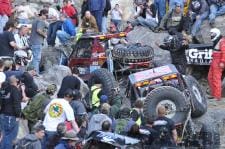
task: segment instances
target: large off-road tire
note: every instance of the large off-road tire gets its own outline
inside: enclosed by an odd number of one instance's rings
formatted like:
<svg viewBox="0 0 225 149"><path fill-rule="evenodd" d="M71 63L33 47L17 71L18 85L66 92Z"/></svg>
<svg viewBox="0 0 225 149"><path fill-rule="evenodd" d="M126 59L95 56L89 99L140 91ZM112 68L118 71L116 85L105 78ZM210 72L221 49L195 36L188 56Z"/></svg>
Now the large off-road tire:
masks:
<svg viewBox="0 0 225 149"><path fill-rule="evenodd" d="M206 94L203 90L200 84L199 83L193 76L188 75L184 77L186 83L189 91L190 93L190 99L192 104L191 109L192 107L191 116L195 118L198 117L199 117L206 113L207 109L207 99Z"/></svg>
<svg viewBox="0 0 225 149"><path fill-rule="evenodd" d="M111 89L119 87L118 86L118 84L115 79L112 73L107 70L108 69L101 68L99 69L98 69L92 72L91 75L92 76L88 83L90 87L95 84L102 84L103 93L105 93L108 97L110 102L111 100L112 102L113 96L113 90Z"/></svg>
<svg viewBox="0 0 225 149"><path fill-rule="evenodd" d="M142 46L139 44L133 44L135 45L130 45L126 47L120 47L122 46L117 47L112 51L112 55L114 59L122 63L132 63L143 62L147 62L153 60L154 55L154 51L152 47L148 46Z"/></svg>
<svg viewBox="0 0 225 149"><path fill-rule="evenodd" d="M202 142L202 148L205 149L219 149L220 147L220 134L218 129L211 123L204 123L200 132L200 138Z"/></svg>
<svg viewBox="0 0 225 149"><path fill-rule="evenodd" d="M175 88L168 86L163 86L152 90L147 96L144 105L144 112L145 116L149 117L154 118L157 116L157 110L160 105L162 105L166 107L167 111L168 114L166 115L167 117L172 119L176 124L178 123L182 123L186 120L189 109L189 105L188 105L184 96L182 93L182 92Z"/></svg>

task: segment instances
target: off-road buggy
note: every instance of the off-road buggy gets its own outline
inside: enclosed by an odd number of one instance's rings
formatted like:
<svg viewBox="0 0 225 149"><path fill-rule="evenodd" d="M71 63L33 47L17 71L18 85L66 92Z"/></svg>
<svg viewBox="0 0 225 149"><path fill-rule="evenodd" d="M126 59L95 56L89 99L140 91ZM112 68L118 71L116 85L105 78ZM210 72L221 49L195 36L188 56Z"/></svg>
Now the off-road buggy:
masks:
<svg viewBox="0 0 225 149"><path fill-rule="evenodd" d="M153 59L153 49L148 46L142 46L139 44L124 46L126 45L114 47L111 43L111 39L117 39L125 37L127 33L121 32L122 33L108 34L99 34L89 35L89 34L81 36L75 45L74 44L73 50L69 57L69 68L77 67L82 77L83 76L88 76L92 72L97 69L102 68L107 68L111 72L122 72L128 70L132 70L136 69L137 70L141 68L150 68L151 64L151 60Z"/></svg>
<svg viewBox="0 0 225 149"><path fill-rule="evenodd" d="M98 131L94 131L96 132L91 133L89 137L85 140L85 144L83 148L86 149L105 149L103 148L112 149L140 149L142 148L142 144L141 144L140 140L139 140L125 136L124 136L109 132Z"/></svg>
<svg viewBox="0 0 225 149"><path fill-rule="evenodd" d="M139 72L129 75L129 80L128 87L126 92L128 98L130 98L132 103L138 99L144 100L144 115L147 117L155 118L157 114L157 108L161 105L165 106L167 111L167 117L171 118L175 123L177 127L179 137L182 145L186 146L190 146L194 144L199 147L203 146L203 144L207 144L203 138L208 134L208 126L204 125L200 131L196 132L193 127L192 118L201 117L207 110L207 101L206 95L201 88L198 82L194 77L190 76L185 76L179 73L174 65L171 64ZM214 134L220 134L214 129L209 132ZM203 143L198 141L203 139Z"/></svg>

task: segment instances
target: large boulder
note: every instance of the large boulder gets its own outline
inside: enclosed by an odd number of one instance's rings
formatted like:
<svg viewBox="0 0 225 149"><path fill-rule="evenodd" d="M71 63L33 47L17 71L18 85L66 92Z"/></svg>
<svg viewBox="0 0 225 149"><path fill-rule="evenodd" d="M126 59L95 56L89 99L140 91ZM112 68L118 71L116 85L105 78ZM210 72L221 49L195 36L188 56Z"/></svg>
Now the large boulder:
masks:
<svg viewBox="0 0 225 149"><path fill-rule="evenodd" d="M154 60L157 65L157 66L166 64L171 63L171 57L169 52L165 50L160 49L160 48L155 45L155 42L157 42L161 43L164 38L169 34L165 33L155 33L153 32L149 29L145 27L144 27L139 26L135 27L133 31L129 32L127 36L127 40L131 43L140 43L144 45L148 45L152 47L153 47L154 51Z"/></svg>
<svg viewBox="0 0 225 149"><path fill-rule="evenodd" d="M210 39L210 30L211 28L209 24L208 20L205 20L202 25L201 28L200 32L199 33L201 36L204 43L208 43L211 42ZM215 27L221 30L223 36L224 34L225 36L225 31L224 29L225 23L224 19L225 21L225 16L220 16L216 18L215 21Z"/></svg>
<svg viewBox="0 0 225 149"><path fill-rule="evenodd" d="M65 66L59 65L53 65L55 66L51 67L47 70L41 75L39 76L41 77L36 77L35 80L36 84L37 84L39 89L42 90L46 89L47 85L51 84L53 83L57 85L57 87L60 87L62 80L64 77L71 74L71 72L70 68Z"/></svg>

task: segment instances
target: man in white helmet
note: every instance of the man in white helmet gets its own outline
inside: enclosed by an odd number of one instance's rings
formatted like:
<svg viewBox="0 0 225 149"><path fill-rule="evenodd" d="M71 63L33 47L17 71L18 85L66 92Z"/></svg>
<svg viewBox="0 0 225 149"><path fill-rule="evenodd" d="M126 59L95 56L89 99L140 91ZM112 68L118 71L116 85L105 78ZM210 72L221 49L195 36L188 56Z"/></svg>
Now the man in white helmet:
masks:
<svg viewBox="0 0 225 149"><path fill-rule="evenodd" d="M208 76L208 80L211 91L212 96L218 101L221 100L221 81L222 73L225 67L225 39L221 34L220 30L216 28L214 28L210 30L210 37L214 44L214 50L212 56L212 60L209 71Z"/></svg>

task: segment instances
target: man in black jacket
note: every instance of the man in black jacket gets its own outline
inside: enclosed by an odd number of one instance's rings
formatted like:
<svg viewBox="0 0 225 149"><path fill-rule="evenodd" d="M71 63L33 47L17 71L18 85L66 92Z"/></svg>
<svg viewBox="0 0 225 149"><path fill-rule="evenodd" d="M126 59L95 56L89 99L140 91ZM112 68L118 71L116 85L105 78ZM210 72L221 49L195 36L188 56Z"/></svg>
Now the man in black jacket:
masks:
<svg viewBox="0 0 225 149"><path fill-rule="evenodd" d="M14 76L11 76L9 79L9 83L5 90L6 92L4 98L1 98L2 102L2 107L0 112L1 114L0 119L1 128L3 132L3 140L1 146L2 149L12 149L13 142L17 135L19 126L19 119L21 112L21 108L22 94L19 88L20 88L19 80Z"/></svg>
<svg viewBox="0 0 225 149"><path fill-rule="evenodd" d="M183 34L179 33L175 34L177 35L170 35L165 38L163 42L163 44L158 44L156 41L156 45L161 48L161 49L170 51L170 52L172 59L172 64L174 64L180 73L185 74L186 74L186 66L187 64L185 54L185 49L187 49L189 41L188 40Z"/></svg>

